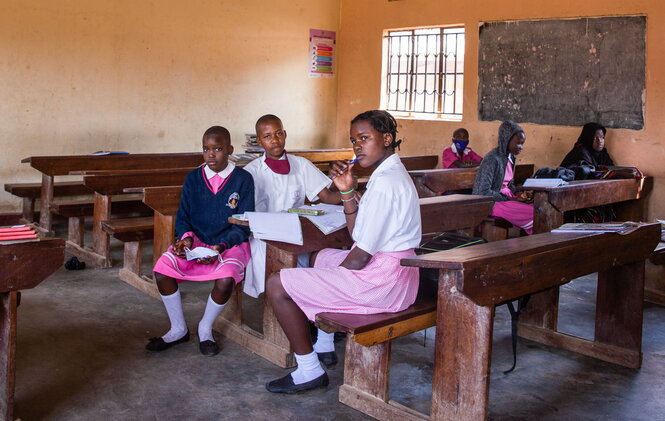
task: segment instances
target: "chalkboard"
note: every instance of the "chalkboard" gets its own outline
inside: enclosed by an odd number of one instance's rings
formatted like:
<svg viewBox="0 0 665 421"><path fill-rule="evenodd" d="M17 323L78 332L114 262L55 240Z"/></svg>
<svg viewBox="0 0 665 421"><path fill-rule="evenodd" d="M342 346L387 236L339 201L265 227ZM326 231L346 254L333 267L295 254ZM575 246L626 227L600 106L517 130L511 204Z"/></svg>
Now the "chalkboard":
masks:
<svg viewBox="0 0 665 421"><path fill-rule="evenodd" d="M552 125L580 126L588 122L595 121L607 127L637 129L643 129L643 99L645 88L645 42L646 16L625 16L560 20L516 21L483 23L480 27L479 46L479 118L486 121L511 119L518 122L528 122Z"/></svg>

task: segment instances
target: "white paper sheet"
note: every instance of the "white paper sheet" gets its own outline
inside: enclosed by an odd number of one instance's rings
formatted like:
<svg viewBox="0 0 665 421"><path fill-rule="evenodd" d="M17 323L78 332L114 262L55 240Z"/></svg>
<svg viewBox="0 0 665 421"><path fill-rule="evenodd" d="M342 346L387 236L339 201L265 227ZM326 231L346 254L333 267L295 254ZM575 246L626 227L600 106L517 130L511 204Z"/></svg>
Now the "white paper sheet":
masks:
<svg viewBox="0 0 665 421"><path fill-rule="evenodd" d="M279 241L299 245L303 245L303 240L302 229L298 215L285 212L246 212L245 214L249 221L250 228L255 238L267 240Z"/></svg>
<svg viewBox="0 0 665 421"><path fill-rule="evenodd" d="M316 225L319 230L326 235L346 227L346 218L343 212L343 205L334 205L321 203L305 207L308 209L319 210L323 210L326 212L322 215L302 215Z"/></svg>
<svg viewBox="0 0 665 421"><path fill-rule="evenodd" d="M209 257L216 256L220 253L212 249L204 247L197 247L193 249L185 248L186 260L195 260Z"/></svg>

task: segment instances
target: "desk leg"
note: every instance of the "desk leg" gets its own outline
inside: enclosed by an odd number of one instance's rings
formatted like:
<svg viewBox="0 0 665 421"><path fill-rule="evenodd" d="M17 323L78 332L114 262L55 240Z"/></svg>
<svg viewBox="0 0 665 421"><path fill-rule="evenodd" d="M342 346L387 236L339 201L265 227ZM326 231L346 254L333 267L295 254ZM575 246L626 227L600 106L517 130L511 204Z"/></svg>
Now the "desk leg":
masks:
<svg viewBox="0 0 665 421"><path fill-rule="evenodd" d="M175 216L161 214L155 210L154 215L154 232L153 255L153 266L159 258L168 248L173 243L175 232Z"/></svg>
<svg viewBox="0 0 665 421"><path fill-rule="evenodd" d="M50 204L52 203L54 194L54 178L45 174L42 174L42 182L40 200L40 218L39 223L40 227L48 233L51 233L52 227L52 222L50 210Z"/></svg>
<svg viewBox="0 0 665 421"><path fill-rule="evenodd" d="M275 316L272 307L267 299L267 295L264 294L263 329L264 340L277 346L279 350L279 359L284 361L285 366L288 367L295 365L295 361L291 349L290 343ZM266 278L271 274L278 271L283 268L293 268L297 267L297 255L285 252L274 247L268 244L266 252Z"/></svg>
<svg viewBox="0 0 665 421"><path fill-rule="evenodd" d="M11 421L13 420L13 413L15 382L15 353L17 298L17 292L0 293L0 415L1 419Z"/></svg>
<svg viewBox="0 0 665 421"><path fill-rule="evenodd" d="M434 371L433 375L431 420L487 420L489 393L491 356L494 311L494 307L480 307L456 290L458 278L464 276L459 272L442 270L439 279Z"/></svg>
<svg viewBox="0 0 665 421"><path fill-rule="evenodd" d="M242 324L241 303L242 292L239 285L228 305L215 322L212 328L231 340L277 365L284 368L294 366L295 362L288 339L281 328L267 299L263 293L264 304L263 311L263 333L258 332ZM267 276L283 268L296 267L297 261L297 255L282 251L268 244L266 252L266 272Z"/></svg>
<svg viewBox="0 0 665 421"><path fill-rule="evenodd" d="M617 347L624 351L619 353L617 363L632 368L639 368L641 364L641 352L645 267L644 262L638 262L612 268L598 274L597 302L595 328L595 341Z"/></svg>
<svg viewBox="0 0 665 421"><path fill-rule="evenodd" d="M559 292L559 288L555 287L533 295L531 297L525 312L520 318L520 323L525 323L534 325L555 331L557 327ZM534 200L534 233L541 233L548 232L555 228L560 227L563 223L563 213L557 209L549 202L547 192L540 191L535 193Z"/></svg>
<svg viewBox="0 0 665 421"><path fill-rule="evenodd" d="M111 212L111 197L106 195L95 193L94 198L93 223L92 231L93 243L92 250L103 260L101 267L110 267L110 259L109 255L110 241L110 236L102 228L102 221L110 220Z"/></svg>

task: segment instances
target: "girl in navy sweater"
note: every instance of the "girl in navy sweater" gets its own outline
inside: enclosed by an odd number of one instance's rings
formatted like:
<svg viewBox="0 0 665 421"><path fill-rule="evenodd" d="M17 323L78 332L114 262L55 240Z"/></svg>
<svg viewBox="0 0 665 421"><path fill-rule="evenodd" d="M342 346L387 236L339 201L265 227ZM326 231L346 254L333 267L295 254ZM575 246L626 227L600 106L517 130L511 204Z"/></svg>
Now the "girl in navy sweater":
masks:
<svg viewBox="0 0 665 421"><path fill-rule="evenodd" d="M184 183L175 228L177 240L159 259L153 269L158 288L171 324L170 330L163 336L150 339L145 349L154 352L159 352L189 340L189 331L184 319L178 285L181 281L205 281L214 280L213 288L208 300L204 314L198 326L199 346L201 354L208 356L216 355L220 350L212 335L212 324L230 297L234 285L242 281L246 264L250 257L249 238L249 228L228 223L228 218L232 215L254 210L254 184L250 174L228 161L228 157L233 151L228 130L219 126L213 126L203 134L203 156L205 164L189 173ZM198 247L210 249L216 255L187 261L186 249L192 250Z"/></svg>

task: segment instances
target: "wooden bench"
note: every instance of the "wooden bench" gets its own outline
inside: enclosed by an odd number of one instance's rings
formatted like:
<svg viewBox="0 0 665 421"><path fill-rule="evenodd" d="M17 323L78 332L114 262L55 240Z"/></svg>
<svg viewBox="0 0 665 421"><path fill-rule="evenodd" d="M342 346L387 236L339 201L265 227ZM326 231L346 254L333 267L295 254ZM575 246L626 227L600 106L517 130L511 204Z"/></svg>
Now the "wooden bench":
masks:
<svg viewBox="0 0 665 421"><path fill-rule="evenodd" d="M4 187L7 192L15 196L22 198L22 206L21 223L31 223L35 221L35 201L41 197L41 183L7 183ZM54 185L53 197L66 197L88 195L92 192L80 181L55 182Z"/></svg>
<svg viewBox="0 0 665 421"><path fill-rule="evenodd" d="M54 198L54 178L58 176L67 175L71 173L89 170L123 170L156 169L196 167L202 163L202 153L169 153L147 154L112 155L99 156L83 155L55 156L35 156L24 159L20 162L28 163L34 168L42 173L40 204L40 217L39 224L42 229L50 232L52 228L51 214L49 210Z"/></svg>
<svg viewBox="0 0 665 421"><path fill-rule="evenodd" d="M435 356L430 420L462 419L467 420L482 420L487 419L494 307L507 301L557 287L585 274L598 272L594 340L576 337L534 324L522 323L519 327L520 336L630 368L639 368L641 363L642 313L643 308L644 262L651 254L660 237L660 225L645 224L631 234L547 233L495 242L462 249L444 251L402 260L402 265L439 269L439 275ZM361 385L345 384L339 391L348 396L345 401L371 415L386 413L392 418L418 419L412 412L406 411L374 396ZM526 311L539 304L530 300ZM365 376L374 372L373 367L366 367Z"/></svg>
<svg viewBox="0 0 665 421"><path fill-rule="evenodd" d="M146 240L152 240L154 233L154 228L153 216L149 217L115 219L101 222L102 231L124 243L123 260L123 269L129 271L139 274L142 261L143 243Z"/></svg>
<svg viewBox="0 0 665 421"><path fill-rule="evenodd" d="M96 266L103 267L110 267L111 263L109 252L111 232L104 229L102 223L111 221L111 216L118 213L116 210L117 202L123 198L116 195L127 195L124 190L129 188L182 185L187 175L191 172L193 168L173 168L167 169L133 170L128 173L120 172L114 174L94 175L85 175L84 183L94 194L94 208L92 232L93 241L92 248L85 247L82 243L68 242L68 249L81 258L91 262ZM142 238L145 234L145 219L140 218L135 221L136 225L132 227L131 220L125 220L122 225L123 237L128 238L132 229L136 232L137 238ZM142 196L137 199L141 203L141 207L148 210L143 215L152 215L152 210L146 205L142 203ZM107 225L107 229L111 230L111 225Z"/></svg>
<svg viewBox="0 0 665 421"><path fill-rule="evenodd" d="M60 239L41 239L40 241L0 245L0 259L3 263L3 269L0 275L0 420L14 420L13 413L16 369L15 369L17 322L17 309L20 290L34 288L45 279L62 266L64 258L64 241ZM45 353L49 350L42 348Z"/></svg>

